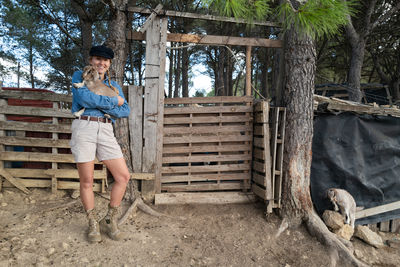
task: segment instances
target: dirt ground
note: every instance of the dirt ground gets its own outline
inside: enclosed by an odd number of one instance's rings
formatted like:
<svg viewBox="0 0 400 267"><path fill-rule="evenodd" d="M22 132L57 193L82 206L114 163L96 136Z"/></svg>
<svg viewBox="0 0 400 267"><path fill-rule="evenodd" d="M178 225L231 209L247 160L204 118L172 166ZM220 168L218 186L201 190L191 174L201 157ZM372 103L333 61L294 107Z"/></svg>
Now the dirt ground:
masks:
<svg viewBox="0 0 400 267"><path fill-rule="evenodd" d="M263 212L264 208L262 203L239 205L184 205L156 206L155 209L170 216L166 217L154 217L139 211L125 222L122 228L127 237L121 241L113 241L104 236L103 241L97 244L89 244L85 238L87 223L80 201L71 199L68 191L61 191L55 195L44 189L32 189L32 193L28 196L15 189L4 189L0 196L0 266L285 266L329 266L330 260L326 249L315 239L310 236L304 227L284 231L278 239L274 238L280 223L279 217L273 214L266 217ZM355 248L355 255L372 266L400 266L400 249L388 247L376 249L355 238L352 242ZM99 216L104 215L108 200L96 195L96 203ZM384 239L400 238L399 234L381 234ZM126 202L123 207L123 213L128 207ZM67 207L61 207L64 203L68 203ZM347 266L343 262L338 266Z"/></svg>

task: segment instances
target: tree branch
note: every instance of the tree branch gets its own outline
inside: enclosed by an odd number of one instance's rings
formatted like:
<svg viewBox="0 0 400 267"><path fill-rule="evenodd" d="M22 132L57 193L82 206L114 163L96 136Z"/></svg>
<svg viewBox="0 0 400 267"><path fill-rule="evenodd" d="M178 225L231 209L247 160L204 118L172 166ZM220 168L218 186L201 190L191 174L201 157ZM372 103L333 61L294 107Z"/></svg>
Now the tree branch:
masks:
<svg viewBox="0 0 400 267"><path fill-rule="evenodd" d="M392 7L389 11L382 15L372 24L370 28L372 30L378 25L382 23L386 20L396 12L400 9L400 2L398 2L396 6Z"/></svg>

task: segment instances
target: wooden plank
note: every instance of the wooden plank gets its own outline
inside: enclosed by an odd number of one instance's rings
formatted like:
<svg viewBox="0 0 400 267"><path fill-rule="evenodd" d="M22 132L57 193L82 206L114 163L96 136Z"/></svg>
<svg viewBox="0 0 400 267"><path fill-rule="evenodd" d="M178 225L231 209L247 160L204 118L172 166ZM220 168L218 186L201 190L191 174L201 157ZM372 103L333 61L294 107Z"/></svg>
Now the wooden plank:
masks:
<svg viewBox="0 0 400 267"><path fill-rule="evenodd" d="M4 114L0 113L0 124L5 122L6 118L6 117ZM0 99L0 106L8 106L7 101L3 99ZM0 141L0 153L4 152L5 151L5 147ZM0 176L0 192L2 191L3 183L3 178L4 177ZM4 137L5 136L5 132L1 127L0 129L0 137ZM0 169L2 169L6 166L4 166L4 161L0 160ZM0 81L0 93L3 93L4 91L2 88L3 81Z"/></svg>
<svg viewBox="0 0 400 267"><path fill-rule="evenodd" d="M164 110L164 114L168 115L171 114L184 114L191 113L195 114L208 113L231 113L236 112L241 113L248 112L252 112L252 107L250 106L204 106L202 107L190 106L188 107L166 107Z"/></svg>
<svg viewBox="0 0 400 267"><path fill-rule="evenodd" d="M279 209L281 205L282 183L282 178L281 174L283 170L283 155L284 147L285 131L286 109L281 107L278 108L280 114L279 119L280 119L279 124L279 133L280 139L277 139L278 147L276 164L276 169L274 169L275 175L274 179L276 188L275 190L274 199L278 206Z"/></svg>
<svg viewBox="0 0 400 267"><path fill-rule="evenodd" d="M246 96L250 96L252 95L251 84L251 60L252 62L251 57L252 43L250 42L246 42L246 62L245 60L246 66L245 64L246 68L245 73L246 73L245 86L245 94ZM248 41L250 41L249 39Z"/></svg>
<svg viewBox="0 0 400 267"><path fill-rule="evenodd" d="M174 192L195 191L207 191L228 190L237 190L250 189L246 187L245 187L242 181L234 183L235 182L217 184L217 183L212 184L200 183L202 184L181 185L166 185L162 184L162 186L161 190L163 191Z"/></svg>
<svg viewBox="0 0 400 267"><path fill-rule="evenodd" d="M186 12L183 12L171 10L165 10L159 13L162 13L159 15L163 15L173 17L178 17L198 19L216 21L220 21L236 23L243 23L247 24L250 22L247 20L238 18L219 16L212 15L206 14L202 14ZM152 9L130 6L129 5L127 9L129 12L133 12L145 14L152 14ZM259 25L275 27L280 27L279 24L273 22L261 21L252 21L251 24L255 25Z"/></svg>
<svg viewBox="0 0 400 267"><path fill-rule="evenodd" d="M155 195L155 205L172 204L227 204L243 204L254 203L256 200L253 194L248 194L241 192L205 192L201 193L163 193Z"/></svg>
<svg viewBox="0 0 400 267"><path fill-rule="evenodd" d="M266 194L266 190L255 184L254 185L253 183L251 188L253 193L258 196L264 200L268 199L267 198Z"/></svg>
<svg viewBox="0 0 400 267"><path fill-rule="evenodd" d="M167 41L169 42L192 43L210 45L222 45L245 46L249 46L277 48L283 48L283 41L263 38L251 37L238 37L228 36L206 35L191 34L173 33L167 33ZM144 40L143 34L133 31L128 31L127 38L135 40Z"/></svg>
<svg viewBox="0 0 400 267"><path fill-rule="evenodd" d="M164 110L165 78L166 52L166 44L168 25L168 21L165 17L160 19L160 46L159 53L160 63L158 95L158 113L159 115L157 121L157 142L156 161L155 178L154 189L156 193L161 193L161 176L162 168L163 146L163 130L164 122L163 124L165 108Z"/></svg>
<svg viewBox="0 0 400 267"><path fill-rule="evenodd" d="M79 182L63 181L58 181L57 185L57 189L65 190L66 189L72 189L79 190L80 188L80 184ZM100 192L102 191L101 184L99 183L94 183L93 186L93 191L96 192Z"/></svg>
<svg viewBox="0 0 400 267"><path fill-rule="evenodd" d="M236 103L244 104L247 103L252 103L253 99L252 97L248 96L217 96L213 97L194 97L172 98L167 98L164 100L164 104L166 105L181 104L220 104L227 103L225 104L231 103L229 104Z"/></svg>
<svg viewBox="0 0 400 267"><path fill-rule="evenodd" d="M49 162L72 163L76 163L72 154L62 154L54 155L50 153L28 152L22 152L6 151L4 152L0 152L0 160L12 161L16 161L39 162ZM99 162L96 158L95 160L95 164L99 163Z"/></svg>
<svg viewBox="0 0 400 267"><path fill-rule="evenodd" d="M0 136L0 143L5 144L3 145L17 146L38 147L42 147L63 148L70 148L69 141L71 140L67 139L59 139L41 138L27 137L5 136Z"/></svg>
<svg viewBox="0 0 400 267"><path fill-rule="evenodd" d="M253 152L253 157L260 160L264 160L265 158L264 150L260 149L261 148L254 147Z"/></svg>
<svg viewBox="0 0 400 267"><path fill-rule="evenodd" d="M129 88L129 103L132 111L129 117L129 124L131 153L133 172L136 173L141 173L142 171L143 142L143 87L130 85Z"/></svg>
<svg viewBox="0 0 400 267"><path fill-rule="evenodd" d="M175 153L187 153L214 152L231 152L236 151L238 152L249 151L250 149L249 145L245 144L246 145L222 145L224 144L218 145L209 145L203 144L205 145L194 146L188 147L190 146L169 147L164 146L163 151L164 154Z"/></svg>
<svg viewBox="0 0 400 267"><path fill-rule="evenodd" d="M72 101L72 95L63 94L59 94L54 92L30 91L5 90L4 90L0 90L0 98L11 99L35 100L49 101L54 102L67 102L71 103Z"/></svg>
<svg viewBox="0 0 400 267"><path fill-rule="evenodd" d="M267 172L266 171L265 166L265 164L260 162L254 161L253 162L253 170L263 173Z"/></svg>
<svg viewBox="0 0 400 267"><path fill-rule="evenodd" d="M152 20L151 26L146 30L146 48L145 61L146 65L145 72L146 83L145 81L144 101L143 138L144 139L142 163L142 172L155 173L157 164L156 160L157 150L157 121L159 118L158 104L160 63L159 53L160 37L160 19ZM141 186L143 198L147 201L152 202L155 194L155 185L154 181L143 181Z"/></svg>
<svg viewBox="0 0 400 267"><path fill-rule="evenodd" d="M213 133L223 133L238 132L251 131L251 127L247 125L223 125L221 126L207 126L209 127L199 126L185 127L181 126L175 127L164 127L163 130L164 135L166 136L170 134L192 134Z"/></svg>
<svg viewBox="0 0 400 267"><path fill-rule="evenodd" d="M22 108L18 106L0 106L0 113L4 114L21 115L33 116L46 117L51 117L70 118L74 118L74 117L69 109L61 109L47 108L29 107L25 106Z"/></svg>
<svg viewBox="0 0 400 267"><path fill-rule="evenodd" d="M170 167L172 166L164 167L162 169L162 173L185 173L192 172L190 173L201 172L213 172L222 171L220 172L229 171L240 171L250 170L251 167L249 163L246 163L242 164L231 164L215 165L193 166L178 166Z"/></svg>
<svg viewBox="0 0 400 267"><path fill-rule="evenodd" d="M252 175L253 180L256 184L261 185L265 187L267 186L265 175L261 175L257 173L253 172Z"/></svg>
<svg viewBox="0 0 400 267"><path fill-rule="evenodd" d="M48 170L43 170L43 173L50 176L55 176L58 178L74 178L79 179L79 174L77 169L46 169ZM104 170L94 170L94 179L103 179L107 178L107 174L106 169L102 169Z"/></svg>
<svg viewBox="0 0 400 267"><path fill-rule="evenodd" d="M26 194L29 194L30 192L23 184L19 182L19 180L13 177L6 169L2 168L0 170L0 175L13 185L19 189Z"/></svg>
<svg viewBox="0 0 400 267"><path fill-rule="evenodd" d="M42 179L37 180L35 179L27 179L15 178L19 183L28 188L30 187L39 188L50 188L51 186L51 181L50 179L46 180ZM7 181L7 182L4 183L4 187L15 187L15 186Z"/></svg>
<svg viewBox="0 0 400 267"><path fill-rule="evenodd" d="M155 174L153 173L131 173L131 179L138 180L155 180Z"/></svg>
<svg viewBox="0 0 400 267"><path fill-rule="evenodd" d="M151 25L155 19L158 13L162 10L163 6L162 4L158 4L155 9L151 12L149 17L146 20L142 26L142 27L139 28L139 32L144 33Z"/></svg>
<svg viewBox="0 0 400 267"><path fill-rule="evenodd" d="M254 141L253 145L256 147L264 149L264 138L258 137L254 137L253 143Z"/></svg>
<svg viewBox="0 0 400 267"><path fill-rule="evenodd" d="M244 115L240 115L236 116L222 116L214 117L210 116L198 117L165 117L164 120L164 124L186 124L193 123L191 124L200 123L218 123L237 122L235 123L242 122L247 122L251 121L251 117Z"/></svg>
<svg viewBox="0 0 400 267"><path fill-rule="evenodd" d="M166 176L162 176L160 181L164 184L169 183L198 181L202 181L233 180L242 180L249 179L250 175L247 173L216 173L218 174L212 173L209 173L205 174L196 174L182 175Z"/></svg>
<svg viewBox="0 0 400 267"><path fill-rule="evenodd" d="M55 194L57 191L57 177L54 173L52 176L52 185L51 189L53 194ZM53 155L57 155L58 153L58 148L54 147L52 147L52 153ZM58 133L52 133L52 139L56 141L58 140ZM57 169L58 167L58 163L56 162L52 162L52 169ZM53 125L58 125L58 118L54 117L53 118ZM53 109L57 109L58 107L58 103L54 102L53 103Z"/></svg>
<svg viewBox="0 0 400 267"><path fill-rule="evenodd" d="M195 136L189 137L191 136L173 137L164 137L164 144L175 144L190 143L194 143L215 142L237 142L252 141L252 136L242 135L221 135L219 136Z"/></svg>
<svg viewBox="0 0 400 267"><path fill-rule="evenodd" d="M67 133L71 133L71 125L69 124L62 124L56 125L45 123L32 123L28 122L6 121L0 121L0 129L3 130L29 131L42 132L50 132Z"/></svg>
<svg viewBox="0 0 400 267"><path fill-rule="evenodd" d="M358 219L371 216L374 215L386 212L398 209L400 209L400 201L396 201L391 203L370 208L359 211L356 212L356 219Z"/></svg>
<svg viewBox="0 0 400 267"><path fill-rule="evenodd" d="M185 156L167 157L163 157L162 162L163 163L185 163L192 162L190 163L201 162L219 162L234 161L238 161L251 160L252 156L248 154L239 154L237 155L209 155L203 156L193 155Z"/></svg>
<svg viewBox="0 0 400 267"><path fill-rule="evenodd" d="M392 219L391 232L396 233L400 233L400 219L394 219L393 221Z"/></svg>
<svg viewBox="0 0 400 267"><path fill-rule="evenodd" d="M383 221L385 222L380 222L380 231L385 232L389 232L390 230L390 221Z"/></svg>

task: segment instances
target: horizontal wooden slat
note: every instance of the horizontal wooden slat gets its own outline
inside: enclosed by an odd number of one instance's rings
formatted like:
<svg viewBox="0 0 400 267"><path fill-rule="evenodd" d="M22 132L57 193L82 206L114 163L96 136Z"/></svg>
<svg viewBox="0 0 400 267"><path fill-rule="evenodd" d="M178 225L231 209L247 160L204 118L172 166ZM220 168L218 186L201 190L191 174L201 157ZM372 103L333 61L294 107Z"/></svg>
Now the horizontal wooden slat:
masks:
<svg viewBox="0 0 400 267"><path fill-rule="evenodd" d="M70 95L54 93L54 92L27 91L7 90L0 90L0 98L4 98L7 99L9 98L14 99L35 100L40 100L56 102L72 102L72 96Z"/></svg>
<svg viewBox="0 0 400 267"><path fill-rule="evenodd" d="M31 123L27 122L7 121L0 121L0 129L3 130L29 131L42 132L66 133L71 133L71 124L57 124L59 125L44 123Z"/></svg>
<svg viewBox="0 0 400 267"><path fill-rule="evenodd" d="M261 123L259 124L269 123L268 121L268 117L264 116L263 113L256 113L254 116L254 123Z"/></svg>
<svg viewBox="0 0 400 267"><path fill-rule="evenodd" d="M69 143L70 139L58 139L56 140L48 138L43 138L23 137L7 136L4 136L0 137L0 143L5 145L16 146L40 147L51 147L64 148L68 148L70 147Z"/></svg>
<svg viewBox="0 0 400 267"><path fill-rule="evenodd" d="M25 152L13 152L7 151L5 152L0 152L0 160L13 161L19 161L40 162L50 162L71 163L75 163L74 158L72 154L55 154L47 153ZM94 163L98 163L97 159Z"/></svg>
<svg viewBox="0 0 400 267"><path fill-rule="evenodd" d="M254 194L258 196L264 200L268 199L267 198L266 190L262 188L255 184L252 184L252 190L254 193Z"/></svg>
<svg viewBox="0 0 400 267"><path fill-rule="evenodd" d="M173 192L194 191L207 191L228 190L238 190L249 189L249 186L248 186L241 182L228 182L230 183L211 184L203 183L199 184L183 185L161 185L161 190L164 191Z"/></svg>
<svg viewBox="0 0 400 267"><path fill-rule="evenodd" d="M197 136L169 137L164 137L163 139L163 143L166 144L187 143L192 143L213 142L235 142L252 141L252 136L248 135L222 135L218 136Z"/></svg>
<svg viewBox="0 0 400 267"><path fill-rule="evenodd" d="M177 98L166 98L164 99L164 103L165 105L178 104L200 104L221 103L251 103L253 100L253 98L248 96L238 97L240 96L219 96L215 97L199 97Z"/></svg>
<svg viewBox="0 0 400 267"><path fill-rule="evenodd" d="M162 173L187 173L192 172L190 173L199 172L214 172L221 171L219 172L228 171L237 171L241 170L245 171L250 170L250 164L246 163L242 164L228 164L216 165L194 166L176 166L162 167Z"/></svg>
<svg viewBox="0 0 400 267"><path fill-rule="evenodd" d="M164 124L187 124L206 123L218 123L235 122L237 123L242 122L250 122L252 121L252 117L248 115L241 115L237 116L210 116L188 117L165 117L164 120Z"/></svg>
<svg viewBox="0 0 400 267"><path fill-rule="evenodd" d="M253 150L253 154L254 158L260 159L261 160L265 160L265 155L264 150L258 149L260 148L255 147Z"/></svg>
<svg viewBox="0 0 400 267"><path fill-rule="evenodd" d="M267 186L266 179L266 177L261 175L254 172L253 171L252 176L253 181L259 185L261 185L265 187Z"/></svg>
<svg viewBox="0 0 400 267"><path fill-rule="evenodd" d="M250 173L246 172L248 173L231 173L209 174L197 174L185 175L163 176L161 178L161 183L165 184L168 183L178 182L197 181L213 181L222 180L220 181L227 180L243 180L250 179Z"/></svg>
<svg viewBox="0 0 400 267"><path fill-rule="evenodd" d="M65 109L45 108L30 107L24 106L25 107L13 106L0 106L0 114L4 114L23 115L29 116L50 117L70 118L74 118L74 117L70 110Z"/></svg>
<svg viewBox="0 0 400 267"><path fill-rule="evenodd" d="M250 151L252 147L248 144L240 145L233 145L231 144L227 145L223 145L223 143L220 145L215 145L189 146L169 147L165 147L163 148L163 152L164 154L173 153L186 153L207 152L231 152L235 151L239 152L246 151Z"/></svg>
<svg viewBox="0 0 400 267"><path fill-rule="evenodd" d="M264 148L264 138L262 138L254 137L254 146L260 148Z"/></svg>
<svg viewBox="0 0 400 267"><path fill-rule="evenodd" d="M238 161L251 160L252 156L249 154L240 154L236 155L204 155L180 156L181 157L173 156L167 157L163 156L162 163L178 163L199 162L219 162L234 161Z"/></svg>
<svg viewBox="0 0 400 267"><path fill-rule="evenodd" d="M203 192L201 193L167 193L155 194L155 205L166 204L241 204L252 203L256 201L255 197L252 193L232 192Z"/></svg>
<svg viewBox="0 0 400 267"><path fill-rule="evenodd" d="M193 134L212 133L216 133L214 134L220 133L241 132L248 131L252 131L252 127L249 125L227 125L225 126L211 126L203 127L205 126L181 127L183 126L177 127L164 127L163 130L164 135L173 134Z"/></svg>
<svg viewBox="0 0 400 267"><path fill-rule="evenodd" d="M30 187L45 188L51 187L51 180L39 179L26 179L16 178L18 181L26 187ZM4 181L3 186L4 187L16 187L7 181Z"/></svg>
<svg viewBox="0 0 400 267"><path fill-rule="evenodd" d="M255 161L253 161L253 169L259 172L265 173L265 164Z"/></svg>
<svg viewBox="0 0 400 267"><path fill-rule="evenodd" d="M74 178L79 179L79 175L78 170L70 169L48 169L43 172L49 175L54 175L58 178ZM94 179L103 179L107 178L107 174L106 169L102 169L104 170L94 170Z"/></svg>
<svg viewBox="0 0 400 267"><path fill-rule="evenodd" d="M165 115L174 114L187 114L208 113L234 113L236 112L240 113L247 112L252 112L252 107L250 106L208 106L200 107L190 106L188 107L168 107L164 108L164 113Z"/></svg>

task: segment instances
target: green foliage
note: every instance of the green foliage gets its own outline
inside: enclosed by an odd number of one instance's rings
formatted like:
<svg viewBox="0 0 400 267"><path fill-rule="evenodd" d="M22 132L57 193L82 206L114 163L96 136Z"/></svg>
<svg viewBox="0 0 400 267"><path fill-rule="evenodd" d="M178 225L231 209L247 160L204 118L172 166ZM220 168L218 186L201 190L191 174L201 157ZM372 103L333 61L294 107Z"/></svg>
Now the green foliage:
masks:
<svg viewBox="0 0 400 267"><path fill-rule="evenodd" d="M271 9L267 2L270 0L205 0L204 2L210 6L214 10L220 13L225 16L231 17L248 19L250 21L254 19L260 20L265 19L267 15L271 13Z"/></svg>
<svg viewBox="0 0 400 267"><path fill-rule="evenodd" d="M337 33L340 27L348 23L348 15L354 15L355 11L354 9L355 1L329 0L310 0L301 5L298 9L294 9L292 5L288 1L277 7L277 13L285 30L291 29L293 27L299 32L303 34L307 34L314 38L323 36L324 35L332 36L333 34Z"/></svg>

